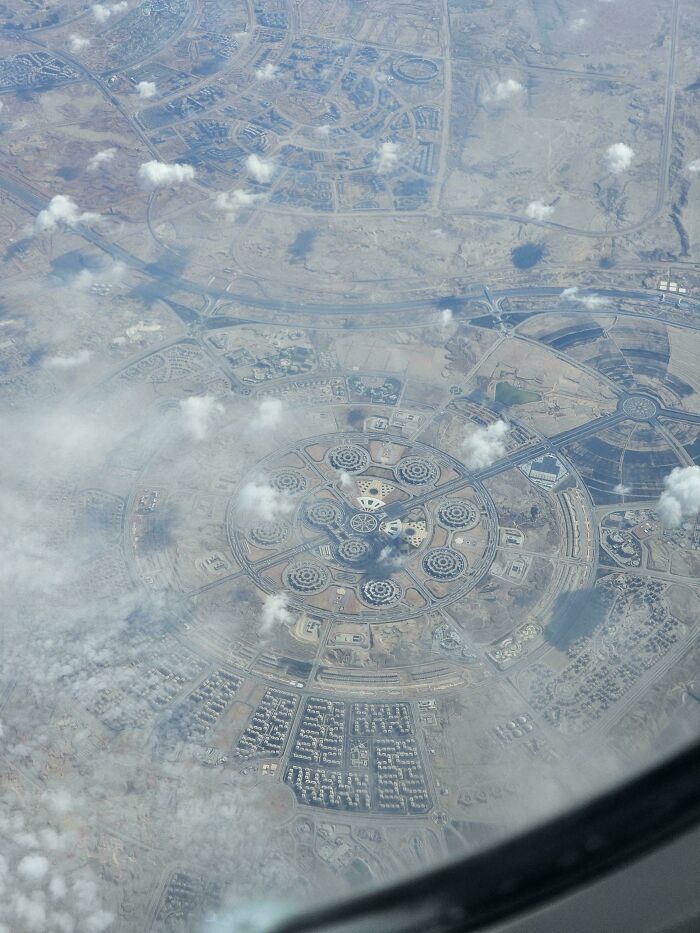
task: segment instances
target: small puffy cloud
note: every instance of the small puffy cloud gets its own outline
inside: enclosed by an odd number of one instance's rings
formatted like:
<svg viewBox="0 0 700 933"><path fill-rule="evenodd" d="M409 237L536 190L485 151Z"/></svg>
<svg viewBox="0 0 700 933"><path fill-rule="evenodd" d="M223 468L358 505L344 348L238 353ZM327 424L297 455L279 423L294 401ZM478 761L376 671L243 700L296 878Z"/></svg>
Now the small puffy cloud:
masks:
<svg viewBox="0 0 700 933"><path fill-rule="evenodd" d="M74 882L72 889L77 908L82 913L87 913L94 910L99 906L98 891L96 883L91 878L80 878Z"/></svg>
<svg viewBox="0 0 700 933"><path fill-rule="evenodd" d="M540 200L536 200L529 203L526 209L526 216L534 220L543 221L548 219L554 213L554 207L545 203Z"/></svg>
<svg viewBox="0 0 700 933"><path fill-rule="evenodd" d="M406 565L406 557L400 551L395 543L385 545L380 551L377 559L377 563L386 567L397 569Z"/></svg>
<svg viewBox="0 0 700 933"><path fill-rule="evenodd" d="M114 147L110 147L99 151L92 156L87 163L87 167L89 171L96 171L101 167L113 161L118 150Z"/></svg>
<svg viewBox="0 0 700 933"><path fill-rule="evenodd" d="M4 103L1 99L0 102L0 111L1 113L4 108Z"/></svg>
<svg viewBox="0 0 700 933"><path fill-rule="evenodd" d="M92 4L91 11L96 21L100 24L104 23L113 16L126 12L129 9L127 0L120 0L120 2L110 4L98 3Z"/></svg>
<svg viewBox="0 0 700 933"><path fill-rule="evenodd" d="M471 427L462 442L463 459L467 467L471 469L481 469L488 466L505 455L505 439L509 430L509 425L502 419L483 427Z"/></svg>
<svg viewBox="0 0 700 933"><path fill-rule="evenodd" d="M675 467L664 480L665 488L660 497L656 510L666 527L677 527L686 519L696 516L700 510L700 466L693 465L685 467Z"/></svg>
<svg viewBox="0 0 700 933"><path fill-rule="evenodd" d="M64 898L67 892L67 886L65 881L62 877L57 875L51 878L49 885L49 893L54 900L60 900Z"/></svg>
<svg viewBox="0 0 700 933"><path fill-rule="evenodd" d="M72 369L83 365L89 361L91 357L91 352L87 349L81 349L74 354L63 356L59 355L48 357L44 362L44 366L48 368L61 369Z"/></svg>
<svg viewBox="0 0 700 933"><path fill-rule="evenodd" d="M341 489L347 491L351 491L355 490L356 486L354 477L346 471L342 470L338 472L338 479Z"/></svg>
<svg viewBox="0 0 700 933"><path fill-rule="evenodd" d="M261 931L272 930L281 925L288 916L289 910L285 903L272 902L268 897L266 900L238 905L222 915L217 915L215 919L220 920L221 926L217 925L212 933L257 933Z"/></svg>
<svg viewBox="0 0 700 933"><path fill-rule="evenodd" d="M503 102L508 100L525 92L525 88L523 84L516 80L511 78L497 83L492 91L488 96L489 99L498 102Z"/></svg>
<svg viewBox="0 0 700 933"><path fill-rule="evenodd" d="M156 82L143 80L138 82L136 85L136 90L140 98L146 100L152 99L157 94Z"/></svg>
<svg viewBox="0 0 700 933"><path fill-rule="evenodd" d="M331 126L327 124L323 124L315 127L314 132L318 135L322 137L328 137L330 134Z"/></svg>
<svg viewBox="0 0 700 933"><path fill-rule="evenodd" d="M608 147L605 156L608 169L614 174L620 174L630 168L635 156L634 150L629 146L621 141Z"/></svg>
<svg viewBox="0 0 700 933"><path fill-rule="evenodd" d="M443 308L439 314L441 327L446 328L452 323L453 319L453 313L452 309L448 308Z"/></svg>
<svg viewBox="0 0 700 933"><path fill-rule="evenodd" d="M87 291L96 286L111 285L121 282L126 272L126 265L120 261L111 260L94 269L84 268L65 283L72 288Z"/></svg>
<svg viewBox="0 0 700 933"><path fill-rule="evenodd" d="M245 484L241 489L239 495L239 506L242 513L252 519L259 519L265 521L272 521L291 512L294 507L293 497L285 492L281 492L264 480L254 480Z"/></svg>
<svg viewBox="0 0 700 933"><path fill-rule="evenodd" d="M622 483L619 483L614 487L613 492L618 495L623 496L628 495L632 491L631 487L626 485Z"/></svg>
<svg viewBox="0 0 700 933"><path fill-rule="evenodd" d="M288 626L293 622L293 618L292 614L289 610L289 596L284 590L276 593L267 595L264 601L263 605L260 630L262 635L270 632L278 626Z"/></svg>
<svg viewBox="0 0 700 933"><path fill-rule="evenodd" d="M277 74L278 70L277 66L270 62L266 62L261 68L256 69L255 75L258 80L267 81L274 79Z"/></svg>
<svg viewBox="0 0 700 933"><path fill-rule="evenodd" d="M72 799L66 790L62 788L53 792L43 795L46 803L53 813L62 817L69 813L73 805Z"/></svg>
<svg viewBox="0 0 700 933"><path fill-rule="evenodd" d="M179 185L195 178L195 168L189 164L173 163L166 163L155 160L140 164L139 177L144 187L151 189Z"/></svg>
<svg viewBox="0 0 700 933"><path fill-rule="evenodd" d="M224 413L224 407L212 396L193 396L180 401L179 405L182 416L182 421L185 432L196 441L204 440L218 417Z"/></svg>
<svg viewBox="0 0 700 933"><path fill-rule="evenodd" d="M17 874L25 880L33 882L39 881L43 879L49 870L49 860L40 854L30 854L23 857L17 865Z"/></svg>
<svg viewBox="0 0 700 933"><path fill-rule="evenodd" d="M114 922L114 916L111 912L101 909L99 909L87 917L84 921L84 927L85 933L104 933Z"/></svg>
<svg viewBox="0 0 700 933"><path fill-rule="evenodd" d="M69 37L69 43L71 51L76 52L81 52L88 48L90 44L90 40L86 37L75 34L71 34Z"/></svg>
<svg viewBox="0 0 700 933"><path fill-rule="evenodd" d="M610 304L610 300L606 297L601 295L582 293L577 285L563 290L560 295L560 299L564 301L569 301L581 304L590 310L595 310Z"/></svg>
<svg viewBox="0 0 700 933"><path fill-rule="evenodd" d="M569 30L573 32L579 32L587 25L588 21L584 16L573 19L569 24Z"/></svg>
<svg viewBox="0 0 700 933"><path fill-rule="evenodd" d="M33 226L34 232L51 231L60 226L72 227L79 223L87 223L99 219L99 214L88 212L81 212L75 201L68 196L60 195L55 195L51 200L48 206L38 214Z"/></svg>
<svg viewBox="0 0 700 933"><path fill-rule="evenodd" d="M248 156L245 162L245 166L248 173L255 181L261 184L269 183L272 177L274 169L273 163L269 160L262 159L258 155L253 153Z"/></svg>
<svg viewBox="0 0 700 933"><path fill-rule="evenodd" d="M693 173L700 173L700 158L688 162L687 168L688 172Z"/></svg>
<svg viewBox="0 0 700 933"><path fill-rule="evenodd" d="M251 426L259 430L270 430L278 427L282 420L283 408L283 404L280 399L272 398L262 399L259 405L256 416L252 419Z"/></svg>
<svg viewBox="0 0 700 933"><path fill-rule="evenodd" d="M46 928L47 918L42 893L37 891L32 892L28 895L18 890L13 897L12 905L16 918L21 924L20 929L26 933L42 933Z"/></svg>
<svg viewBox="0 0 700 933"><path fill-rule="evenodd" d="M399 147L397 143L392 141L385 141L380 144L377 157L377 170L380 174L389 172L395 167L398 162Z"/></svg>
<svg viewBox="0 0 700 933"><path fill-rule="evenodd" d="M252 192L240 189L229 192L223 192L217 195L214 203L216 208L224 212L229 220L234 221L238 216L240 212L253 205L261 196L259 193Z"/></svg>

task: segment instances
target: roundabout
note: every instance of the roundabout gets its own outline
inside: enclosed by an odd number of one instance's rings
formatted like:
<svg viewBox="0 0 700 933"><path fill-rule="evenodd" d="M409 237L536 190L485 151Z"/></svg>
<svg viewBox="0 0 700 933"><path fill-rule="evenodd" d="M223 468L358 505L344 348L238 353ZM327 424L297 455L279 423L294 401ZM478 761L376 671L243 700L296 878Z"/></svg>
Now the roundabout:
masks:
<svg viewBox="0 0 700 933"><path fill-rule="evenodd" d="M622 402L621 409L631 420L639 422L649 421L655 417L659 409L658 403L651 397L647 395L637 394L626 396Z"/></svg>

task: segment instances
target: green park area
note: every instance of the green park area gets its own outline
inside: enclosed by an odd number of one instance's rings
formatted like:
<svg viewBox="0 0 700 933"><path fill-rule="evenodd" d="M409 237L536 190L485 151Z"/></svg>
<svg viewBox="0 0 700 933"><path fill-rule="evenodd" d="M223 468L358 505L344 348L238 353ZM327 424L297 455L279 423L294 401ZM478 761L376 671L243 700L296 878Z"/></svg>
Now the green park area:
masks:
<svg viewBox="0 0 700 933"><path fill-rule="evenodd" d="M501 404L508 406L520 405L539 400L541 396L539 393L529 390L519 388L506 381L497 383L495 393L495 401Z"/></svg>

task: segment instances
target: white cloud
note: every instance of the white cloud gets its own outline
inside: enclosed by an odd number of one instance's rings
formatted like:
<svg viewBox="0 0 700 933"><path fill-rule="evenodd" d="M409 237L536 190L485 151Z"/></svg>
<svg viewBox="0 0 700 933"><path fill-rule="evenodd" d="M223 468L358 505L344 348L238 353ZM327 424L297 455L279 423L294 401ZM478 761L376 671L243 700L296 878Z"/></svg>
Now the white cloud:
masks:
<svg viewBox="0 0 700 933"><path fill-rule="evenodd" d="M105 23L111 17L125 12L129 9L127 0L119 0L121 1L113 4L96 3L92 5L91 10L96 21L100 24Z"/></svg>
<svg viewBox="0 0 700 933"><path fill-rule="evenodd" d="M626 485L622 483L619 483L614 487L613 492L618 495L623 496L628 495L632 491L631 487Z"/></svg>
<svg viewBox="0 0 700 933"><path fill-rule="evenodd" d="M441 327L445 328L449 326L453 320L453 310L449 308L445 308L440 311L440 319Z"/></svg>
<svg viewBox="0 0 700 933"><path fill-rule="evenodd" d="M49 357L44 361L44 365L48 368L63 369L69 369L78 367L88 362L92 355L90 350L86 349L80 349L75 354L64 356L57 355Z"/></svg>
<svg viewBox="0 0 700 933"><path fill-rule="evenodd" d="M346 471L340 470L342 471L338 471L338 478L341 489L348 491L355 490L356 486L354 477Z"/></svg>
<svg viewBox="0 0 700 933"><path fill-rule="evenodd" d="M685 519L696 516L700 510L700 466L692 465L685 467L675 467L664 480L665 490L661 495L656 509L664 524L668 527L678 527Z"/></svg>
<svg viewBox="0 0 700 933"><path fill-rule="evenodd" d="M273 163L269 160L262 159L258 155L253 153L248 156L245 162L245 166L250 176L258 183L265 184L271 180L274 168Z"/></svg>
<svg viewBox="0 0 700 933"><path fill-rule="evenodd" d="M581 304L590 310L595 310L610 304L610 300L605 296L594 294L581 293L578 286L573 286L563 290L560 295L560 299L564 301L569 301Z"/></svg>
<svg viewBox="0 0 700 933"><path fill-rule="evenodd" d="M50 851L58 851L66 849L66 837L53 829L45 827L39 831L40 843L42 847Z"/></svg>
<svg viewBox="0 0 700 933"><path fill-rule="evenodd" d="M155 82L143 80L138 82L136 85L136 90L140 98L146 100L152 99L157 94L157 88Z"/></svg>
<svg viewBox="0 0 700 933"><path fill-rule="evenodd" d="M505 455L505 439L509 430L509 425L502 419L483 427L470 427L462 443L463 459L469 469L483 469Z"/></svg>
<svg viewBox="0 0 700 933"><path fill-rule="evenodd" d="M91 10L95 19L99 23L103 23L107 21L111 15L111 11L107 5L97 3L92 5Z"/></svg>
<svg viewBox="0 0 700 933"><path fill-rule="evenodd" d="M489 99L499 102L505 101L515 96L525 92L525 87L518 81L514 79L507 79L497 83L492 91L488 96Z"/></svg>
<svg viewBox="0 0 700 933"><path fill-rule="evenodd" d="M64 877L54 874L46 884L50 867L49 860L42 855L31 853L20 858L14 874L10 873L8 860L0 855L0 932L7 933L11 930L24 933L102 933L114 924L114 915L102 908L99 888L89 875L76 878L70 891ZM3 842L24 847L34 845L29 840L32 834L14 832L11 841L3 835ZM17 812L11 823L15 825L25 825L23 815ZM10 824L4 813L0 813L2 828L8 831Z"/></svg>
<svg viewBox="0 0 700 933"><path fill-rule="evenodd" d="M84 924L85 933L102 933L110 927L114 921L114 915L108 911L100 909L91 914L85 919Z"/></svg>
<svg viewBox="0 0 700 933"><path fill-rule="evenodd" d="M279 517L290 513L294 507L293 497L285 492L281 492L264 480L255 480L249 482L242 487L239 494L239 505L242 513L251 518L256 518L266 521L271 521Z"/></svg>
<svg viewBox="0 0 700 933"><path fill-rule="evenodd" d="M385 141L380 144L377 159L377 171L380 173L385 173L390 171L395 167L398 162L399 147L397 143L392 141Z"/></svg>
<svg viewBox="0 0 700 933"><path fill-rule="evenodd" d="M635 156L634 150L629 146L621 141L608 147L606 151L606 160L608 168L613 174L619 174L629 169Z"/></svg>
<svg viewBox="0 0 700 933"><path fill-rule="evenodd" d="M571 21L569 25L569 30L573 32L577 32L582 30L586 26L588 22L585 17L578 17Z"/></svg>
<svg viewBox="0 0 700 933"><path fill-rule="evenodd" d="M289 609L289 596L284 590L276 593L267 595L263 604L261 624L260 630L262 635L270 632L275 628L282 625L289 626L293 621L293 617Z"/></svg>
<svg viewBox="0 0 700 933"><path fill-rule="evenodd" d="M65 897L67 890L67 886L65 880L60 876L53 876L49 884L49 892L52 898L56 900L60 900Z"/></svg>
<svg viewBox="0 0 700 933"><path fill-rule="evenodd" d="M191 180L195 177L195 168L189 164L173 163L166 163L155 160L140 164L139 177L144 187L151 189L161 187L178 185Z"/></svg>
<svg viewBox="0 0 700 933"><path fill-rule="evenodd" d="M331 126L327 124L325 124L315 127L314 132L320 136L325 137L330 136Z"/></svg>
<svg viewBox="0 0 700 933"><path fill-rule="evenodd" d="M196 441L204 440L218 417L224 414L224 407L212 396L192 396L186 399L180 400L179 404L182 415L184 431Z"/></svg>
<svg viewBox="0 0 700 933"><path fill-rule="evenodd" d="M529 218L540 221L546 220L554 213L554 207L545 203L540 200L536 200L529 203L526 209L526 214Z"/></svg>
<svg viewBox="0 0 700 933"><path fill-rule="evenodd" d="M691 173L700 173L700 158L693 160L687 165L687 170Z"/></svg>
<svg viewBox="0 0 700 933"><path fill-rule="evenodd" d="M72 52L78 52L82 51L89 47L91 41L87 38L74 33L69 36L69 44Z"/></svg>
<svg viewBox="0 0 700 933"><path fill-rule="evenodd" d="M216 208L226 213L228 220L235 221L241 211L249 207L262 196L261 194L247 191L243 189L237 189L230 192L223 192L217 195L214 202Z"/></svg>
<svg viewBox="0 0 700 933"><path fill-rule="evenodd" d="M278 71L277 66L270 62L268 62L263 66L255 71L255 75L258 80L268 81L274 79Z"/></svg>
<svg viewBox="0 0 700 933"><path fill-rule="evenodd" d="M399 568L405 566L406 562L406 557L400 553L396 546L386 545L381 549L377 559L378 563L394 568Z"/></svg>
<svg viewBox="0 0 700 933"><path fill-rule="evenodd" d="M17 867L17 873L24 879L28 881L38 881L44 878L48 871L49 867L49 862L47 858L38 854L29 854L22 858Z"/></svg>
<svg viewBox="0 0 700 933"><path fill-rule="evenodd" d="M60 225L71 227L79 223L88 223L99 219L99 214L88 212L81 212L77 204L69 196L61 195L55 195L51 200L47 208L43 210L38 214L33 226L34 232L51 231Z"/></svg>
<svg viewBox="0 0 700 933"><path fill-rule="evenodd" d="M118 150L114 147L110 147L99 151L92 156L87 163L87 167L89 171L95 171L102 166L113 161Z"/></svg>
<svg viewBox="0 0 700 933"><path fill-rule="evenodd" d="M158 644L159 610L134 621L132 611L143 607L142 596L123 592L108 600L94 595L94 577L88 568L103 532L73 532L73 519L79 516L57 504L67 479L79 489L87 488L111 451L138 430L140 454L170 444L174 459L189 447L173 426L181 412L172 410L169 416L134 404L133 390L120 384L119 395L86 404L62 404L59 396L16 412L2 412L0 466L3 480L0 492L0 588L3 610L3 677L17 669L25 672L22 696L4 697L2 752L8 768L23 758L36 761L52 747L57 696L77 711L78 721L66 718L59 728L74 729L75 743L84 739L84 686L120 691L123 686L123 661L149 664L150 651L128 645L126 617ZM29 782L24 795L13 794L11 788L0 799L0 928L25 933L96 933L121 926L108 911L119 899L118 879L108 873L74 883L89 872L87 861L74 855L82 825L94 825L107 799L129 816L129 833L137 831L139 816L129 806L128 779L142 780L132 759L98 748L85 768L52 769L43 786ZM215 849L226 873L246 871L246 864L238 865L241 833L249 839L267 829L262 808L256 805L255 792L244 801L229 792L219 793L218 781L185 762L162 762L164 779L178 787L176 806L153 799L152 838L164 840L183 871L194 873ZM253 897L262 871L265 875L262 885L270 891L287 867L274 868L256 851L240 858L255 862L243 884ZM80 317L74 334L68 331L69 308L60 308L61 339L74 349L86 322ZM16 869L24 857L38 855L52 862L44 874L41 862L25 862L21 874ZM223 830L223 823L237 826L237 841ZM235 605L234 624L249 610ZM65 534L57 533L59 517L68 523ZM113 708L118 715L123 700L117 699ZM70 787L72 803L66 802L65 788ZM256 624L260 624L261 603L257 605Z"/></svg>
<svg viewBox="0 0 700 933"><path fill-rule="evenodd" d="M259 430L270 430L275 428L281 423L283 411L283 404L280 399L272 398L268 398L261 401L258 407L257 416L252 419L251 426Z"/></svg>
<svg viewBox="0 0 700 933"><path fill-rule="evenodd" d="M20 892L15 893L13 901L14 911L18 919L22 924L22 929L27 933L41 933L45 930L46 914L42 893L37 891L27 894Z"/></svg>
<svg viewBox="0 0 700 933"><path fill-rule="evenodd" d="M111 285L119 283L123 278L126 272L125 264L117 260L109 260L96 269L83 269L66 283L69 287L84 291L88 291L96 286Z"/></svg>

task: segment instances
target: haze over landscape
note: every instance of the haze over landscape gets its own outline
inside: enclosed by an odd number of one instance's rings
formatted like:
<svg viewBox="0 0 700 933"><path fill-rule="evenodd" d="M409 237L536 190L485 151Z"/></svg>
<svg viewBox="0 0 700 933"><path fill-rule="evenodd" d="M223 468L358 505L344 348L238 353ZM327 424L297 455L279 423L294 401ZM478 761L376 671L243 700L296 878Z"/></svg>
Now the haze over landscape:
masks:
<svg viewBox="0 0 700 933"><path fill-rule="evenodd" d="M699 7L688 0L337 0L117 0L8 0L0 5L0 594L0 933L135 933L202 930L265 931L287 912L421 872L512 835L665 758L700 734L700 301Z"/></svg>

